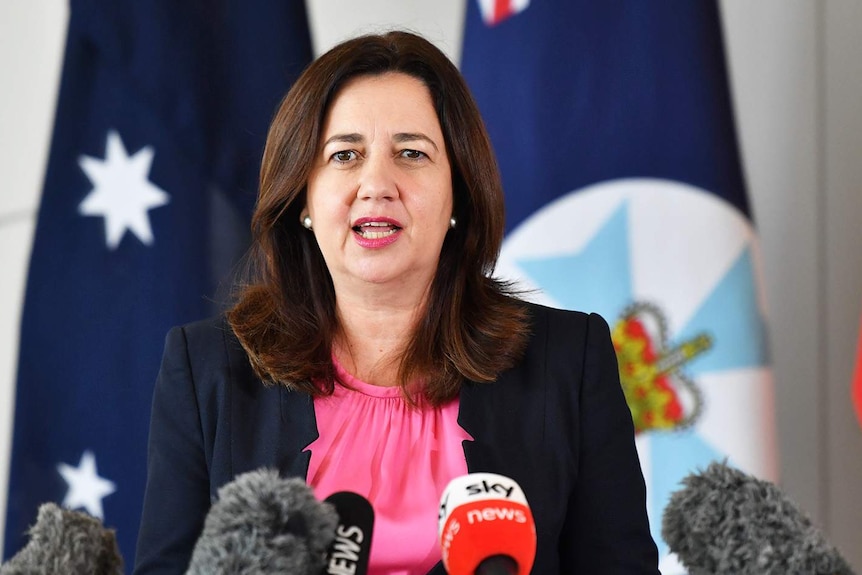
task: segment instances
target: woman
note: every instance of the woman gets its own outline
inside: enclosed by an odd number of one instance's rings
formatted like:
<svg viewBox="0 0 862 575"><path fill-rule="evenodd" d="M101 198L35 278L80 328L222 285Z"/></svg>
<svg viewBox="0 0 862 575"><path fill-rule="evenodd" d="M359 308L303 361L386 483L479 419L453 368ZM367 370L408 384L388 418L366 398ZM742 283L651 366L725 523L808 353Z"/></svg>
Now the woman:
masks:
<svg viewBox="0 0 862 575"><path fill-rule="evenodd" d="M646 521L644 485L635 449L632 421L623 397L607 325L602 318L522 303L491 275L504 230L502 189L490 145L474 102L457 70L437 48L413 34L393 32L346 41L312 63L282 102L268 135L253 226L260 272L242 291L227 317L171 330L154 396L147 489L138 548L136 573L183 573L216 490L239 474L267 465L307 480L321 499L338 490L353 490L372 500L376 515L372 549L372 573L441 573L435 509L448 480L472 471L491 471L513 478L523 487L536 521L538 547L533 573L656 573L657 555Z"/></svg>

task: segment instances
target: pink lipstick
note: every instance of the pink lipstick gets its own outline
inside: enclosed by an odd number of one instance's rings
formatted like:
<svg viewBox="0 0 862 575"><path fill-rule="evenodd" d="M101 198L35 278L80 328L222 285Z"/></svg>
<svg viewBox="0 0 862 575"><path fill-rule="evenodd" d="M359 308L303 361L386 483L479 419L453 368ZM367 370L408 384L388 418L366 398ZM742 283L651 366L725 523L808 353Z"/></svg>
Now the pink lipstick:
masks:
<svg viewBox="0 0 862 575"><path fill-rule="evenodd" d="M353 226L354 237L359 245L365 248L373 249L385 247L397 241L399 234L402 229L400 222L391 218L383 217L364 217L356 220Z"/></svg>

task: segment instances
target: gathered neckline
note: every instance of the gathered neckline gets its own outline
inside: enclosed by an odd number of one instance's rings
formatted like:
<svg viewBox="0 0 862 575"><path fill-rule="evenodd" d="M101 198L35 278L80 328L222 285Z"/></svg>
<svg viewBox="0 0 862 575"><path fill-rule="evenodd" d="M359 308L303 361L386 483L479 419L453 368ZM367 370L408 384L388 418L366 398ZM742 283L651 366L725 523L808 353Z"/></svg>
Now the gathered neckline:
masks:
<svg viewBox="0 0 862 575"><path fill-rule="evenodd" d="M333 355L332 360L338 379L335 386L335 395L339 395L353 391L360 393L367 396L381 398L397 398L404 399L400 386L392 386L390 387L371 384L361 380L348 372Z"/></svg>

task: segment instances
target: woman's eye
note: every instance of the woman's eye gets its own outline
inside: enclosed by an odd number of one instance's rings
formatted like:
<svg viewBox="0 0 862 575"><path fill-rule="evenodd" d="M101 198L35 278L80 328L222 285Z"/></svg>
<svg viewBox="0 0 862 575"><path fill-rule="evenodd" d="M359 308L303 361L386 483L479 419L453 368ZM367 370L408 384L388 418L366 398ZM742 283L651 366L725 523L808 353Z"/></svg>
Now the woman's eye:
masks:
<svg viewBox="0 0 862 575"><path fill-rule="evenodd" d="M406 149L401 152L401 156L410 159L419 159L427 156L425 153L417 150Z"/></svg>
<svg viewBox="0 0 862 575"><path fill-rule="evenodd" d="M342 163L346 163L356 158L356 152L351 150L345 150L343 151L339 151L333 154L331 158L337 162Z"/></svg>

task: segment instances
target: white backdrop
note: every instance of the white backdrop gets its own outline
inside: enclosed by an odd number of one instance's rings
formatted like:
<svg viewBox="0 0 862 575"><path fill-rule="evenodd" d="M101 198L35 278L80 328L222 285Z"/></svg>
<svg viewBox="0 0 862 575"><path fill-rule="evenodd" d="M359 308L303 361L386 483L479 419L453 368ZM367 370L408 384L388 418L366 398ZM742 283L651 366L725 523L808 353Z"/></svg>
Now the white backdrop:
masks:
<svg viewBox="0 0 862 575"><path fill-rule="evenodd" d="M761 237L775 374L782 487L821 525L859 572L862 568L862 433L851 411L849 387L862 302L862 3L852 0L760 0L725 0L721 2L737 117L754 216ZM4 517L19 319L27 264L46 157L59 76L68 7L63 0L1 0L0 9L0 193L0 518ZM316 52L357 33L404 26L422 33L458 61L465 0L433 2L328 0L308 3Z"/></svg>

